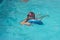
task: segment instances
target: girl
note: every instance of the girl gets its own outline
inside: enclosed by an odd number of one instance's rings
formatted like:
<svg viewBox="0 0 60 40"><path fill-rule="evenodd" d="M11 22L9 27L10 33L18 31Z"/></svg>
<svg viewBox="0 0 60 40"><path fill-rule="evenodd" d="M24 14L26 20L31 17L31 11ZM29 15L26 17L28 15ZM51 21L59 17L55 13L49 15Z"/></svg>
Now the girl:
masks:
<svg viewBox="0 0 60 40"><path fill-rule="evenodd" d="M35 18L35 14L33 12L29 12L26 19L22 22L20 23L23 24L29 25L31 24L27 21L31 19L38 20L41 20L45 17L50 15L45 15L40 17L39 19L37 18L38 19Z"/></svg>

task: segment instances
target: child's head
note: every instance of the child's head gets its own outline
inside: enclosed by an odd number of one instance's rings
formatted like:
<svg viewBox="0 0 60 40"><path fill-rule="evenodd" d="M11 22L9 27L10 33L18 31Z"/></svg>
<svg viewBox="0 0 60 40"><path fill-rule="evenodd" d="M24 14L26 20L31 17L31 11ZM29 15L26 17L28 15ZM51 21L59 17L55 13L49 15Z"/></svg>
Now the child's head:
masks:
<svg viewBox="0 0 60 40"><path fill-rule="evenodd" d="M30 13L26 16L32 17L36 15L32 12L28 12Z"/></svg>

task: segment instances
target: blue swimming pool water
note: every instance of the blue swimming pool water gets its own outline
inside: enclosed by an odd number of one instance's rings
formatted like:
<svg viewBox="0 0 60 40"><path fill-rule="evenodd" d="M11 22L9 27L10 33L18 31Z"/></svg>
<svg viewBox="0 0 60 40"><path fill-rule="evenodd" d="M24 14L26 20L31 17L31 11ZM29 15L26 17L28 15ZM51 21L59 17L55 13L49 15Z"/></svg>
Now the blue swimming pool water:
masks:
<svg viewBox="0 0 60 40"><path fill-rule="evenodd" d="M21 1L22 0L5 0L1 2L0 5L0 40L60 40L60 0L30 0L26 3ZM42 20L42 22L45 24L43 25L32 24L31 26L22 25L19 23L25 19L27 14L29 14L27 13L31 11L33 11L36 15L39 14L46 15L47 14L51 17L47 17Z"/></svg>

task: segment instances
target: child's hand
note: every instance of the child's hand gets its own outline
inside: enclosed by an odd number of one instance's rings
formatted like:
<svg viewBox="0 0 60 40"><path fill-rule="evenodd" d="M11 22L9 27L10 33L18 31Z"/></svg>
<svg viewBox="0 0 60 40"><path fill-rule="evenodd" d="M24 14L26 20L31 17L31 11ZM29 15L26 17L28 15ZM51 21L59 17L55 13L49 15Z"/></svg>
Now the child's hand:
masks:
<svg viewBox="0 0 60 40"><path fill-rule="evenodd" d="M22 22L21 23L21 24L25 24L27 22L24 21Z"/></svg>

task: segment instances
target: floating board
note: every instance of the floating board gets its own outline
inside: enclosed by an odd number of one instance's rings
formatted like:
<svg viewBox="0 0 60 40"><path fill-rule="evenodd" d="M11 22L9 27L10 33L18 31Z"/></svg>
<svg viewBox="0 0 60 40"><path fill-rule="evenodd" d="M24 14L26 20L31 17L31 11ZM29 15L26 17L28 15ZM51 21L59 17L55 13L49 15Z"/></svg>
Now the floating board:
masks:
<svg viewBox="0 0 60 40"><path fill-rule="evenodd" d="M43 25L43 22L40 20L38 20L32 19L27 21L30 23L39 24L39 25Z"/></svg>

